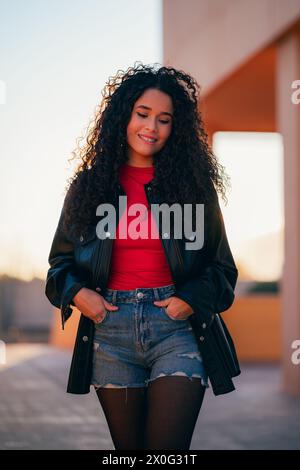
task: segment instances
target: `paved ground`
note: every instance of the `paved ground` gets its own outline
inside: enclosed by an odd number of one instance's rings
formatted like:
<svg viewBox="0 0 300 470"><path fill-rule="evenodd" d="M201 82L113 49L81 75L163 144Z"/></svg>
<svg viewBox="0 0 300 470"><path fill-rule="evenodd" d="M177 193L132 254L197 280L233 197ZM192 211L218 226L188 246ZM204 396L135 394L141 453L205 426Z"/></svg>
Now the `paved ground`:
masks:
<svg viewBox="0 0 300 470"><path fill-rule="evenodd" d="M93 389L90 394L84 395L66 394L65 389L71 357L71 352L56 349L43 344L16 344L7 346L7 365L0 365L0 449L114 449L103 413ZM300 398L285 395L280 388L280 378L278 365L252 366L241 364L242 375L235 379L236 391L225 395L214 396L210 387L206 393L193 438L191 449L300 449Z"/></svg>

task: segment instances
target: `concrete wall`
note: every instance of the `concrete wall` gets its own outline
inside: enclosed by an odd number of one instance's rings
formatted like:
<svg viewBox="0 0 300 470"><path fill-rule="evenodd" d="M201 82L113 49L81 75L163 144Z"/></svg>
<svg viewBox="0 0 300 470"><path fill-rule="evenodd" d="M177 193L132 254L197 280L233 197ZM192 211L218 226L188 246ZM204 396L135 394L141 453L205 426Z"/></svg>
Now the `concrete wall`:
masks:
<svg viewBox="0 0 300 470"><path fill-rule="evenodd" d="M209 92L225 79L229 75L261 50L267 47L284 34L300 20L300 0L186 0L163 0L163 61L165 65L172 65L182 69L198 78L205 94Z"/></svg>

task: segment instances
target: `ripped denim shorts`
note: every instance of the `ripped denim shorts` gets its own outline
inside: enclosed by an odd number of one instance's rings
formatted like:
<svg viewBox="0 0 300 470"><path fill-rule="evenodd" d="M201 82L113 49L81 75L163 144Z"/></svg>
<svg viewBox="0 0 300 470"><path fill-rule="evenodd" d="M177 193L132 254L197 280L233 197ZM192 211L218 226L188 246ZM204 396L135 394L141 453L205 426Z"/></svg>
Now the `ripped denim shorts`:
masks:
<svg viewBox="0 0 300 470"><path fill-rule="evenodd" d="M151 288L137 288L133 290L115 290L107 288L103 291L103 297L110 303L119 307L116 311L107 311L103 320L95 325L93 361L93 371L91 384L96 390L100 387L146 387L149 382L166 375L178 375L187 376L191 381L193 377L201 378L201 384L208 389L208 379L191 325L188 319L182 320L174 319L169 316L165 308L154 305L152 301L165 299L175 294L176 287L172 284L166 286Z"/></svg>

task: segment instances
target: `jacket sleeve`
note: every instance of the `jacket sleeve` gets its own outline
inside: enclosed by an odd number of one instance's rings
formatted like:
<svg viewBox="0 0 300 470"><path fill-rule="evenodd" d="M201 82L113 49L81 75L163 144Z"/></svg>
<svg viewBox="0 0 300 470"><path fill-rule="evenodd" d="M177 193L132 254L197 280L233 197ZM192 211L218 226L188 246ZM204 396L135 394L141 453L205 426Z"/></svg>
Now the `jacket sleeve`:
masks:
<svg viewBox="0 0 300 470"><path fill-rule="evenodd" d="M62 329L64 329L64 324L72 313L72 309L71 305L74 306L72 299L81 288L87 285L86 280L81 276L79 271L76 267L74 259L74 247L72 242L67 236L63 228L63 222L65 206L65 201L64 203L54 236L48 258L49 267L47 274L45 289L45 293L51 304L60 309L61 313Z"/></svg>
<svg viewBox="0 0 300 470"><path fill-rule="evenodd" d="M222 213L219 204L217 193L215 191L215 199L213 204L206 214L206 205L204 208L205 215L204 220L205 225L204 230L205 235L207 238L208 256L206 266L199 266L195 275L182 284L177 287L175 296L187 302L202 321L206 322L210 325L215 313L219 313L228 309L233 303L235 297L234 291L238 275L238 271L235 264L228 242Z"/></svg>

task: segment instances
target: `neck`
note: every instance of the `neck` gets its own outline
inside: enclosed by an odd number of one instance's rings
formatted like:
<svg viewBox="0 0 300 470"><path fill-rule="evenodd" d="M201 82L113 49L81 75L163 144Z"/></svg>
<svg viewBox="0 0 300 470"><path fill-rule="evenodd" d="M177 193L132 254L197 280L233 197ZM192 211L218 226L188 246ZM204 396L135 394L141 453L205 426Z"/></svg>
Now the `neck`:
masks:
<svg viewBox="0 0 300 470"><path fill-rule="evenodd" d="M127 164L134 167L148 168L153 167L153 157L151 156L147 156L145 157L141 155L137 154L130 154L128 158Z"/></svg>

